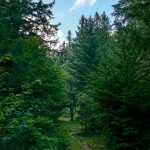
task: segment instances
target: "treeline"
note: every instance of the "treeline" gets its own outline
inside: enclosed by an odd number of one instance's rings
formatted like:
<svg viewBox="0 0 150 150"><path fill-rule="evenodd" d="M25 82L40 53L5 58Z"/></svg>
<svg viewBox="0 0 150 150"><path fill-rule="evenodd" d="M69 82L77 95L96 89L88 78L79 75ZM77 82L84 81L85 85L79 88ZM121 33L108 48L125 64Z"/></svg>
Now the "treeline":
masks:
<svg viewBox="0 0 150 150"><path fill-rule="evenodd" d="M96 13L94 17L81 17L76 34L76 37L72 40L70 30L68 34L68 45L63 44L62 52L58 56L58 60L68 75L66 86L67 95L70 102L70 110L71 118L73 118L74 107L78 106L79 119L86 134L97 134L100 136L99 140L104 142L108 149L117 150L149 150L150 146L150 122L149 118L150 114L150 38L150 10L149 12L150 2L146 0L141 1L137 0L133 0L129 1L125 0L121 0L114 6L114 11L115 21L113 25L111 25L109 19L104 12L103 14Z"/></svg>
<svg viewBox="0 0 150 150"><path fill-rule="evenodd" d="M66 46L65 42L55 56L50 47L55 46L58 40L53 40L56 33L57 33L59 24L56 25L51 23L53 16L52 9L55 3L45 4L41 0L37 2L30 0L1 0L0 3L0 149L5 150L42 150L47 149L51 150L60 149L67 149L68 142L63 137L62 132L58 129L59 122L59 118L62 114L64 108L69 106L71 119L73 121L75 111L78 111L79 119L82 126L86 134L97 134L99 137L99 141L106 145L107 149L114 150L149 150L150 146L150 122L149 118L150 114L150 21L150 4L149 0L120 0L114 7L115 22L111 25L109 19L105 13L100 14L96 13L94 17L88 17L82 16L79 23L75 38L71 37L70 30L67 38L68 42Z"/></svg>
<svg viewBox="0 0 150 150"><path fill-rule="evenodd" d="M64 82L62 70L58 67L54 61L47 56L51 51L49 46L56 43L56 40L51 40L47 41L48 37L52 37L57 33L58 25L52 24L51 20L53 17L52 9L54 2L45 5L41 0L37 2L29 0L0 0L0 150L44 150L66 149L66 142L58 129L58 117L61 116L61 111L64 106L65 102Z"/></svg>

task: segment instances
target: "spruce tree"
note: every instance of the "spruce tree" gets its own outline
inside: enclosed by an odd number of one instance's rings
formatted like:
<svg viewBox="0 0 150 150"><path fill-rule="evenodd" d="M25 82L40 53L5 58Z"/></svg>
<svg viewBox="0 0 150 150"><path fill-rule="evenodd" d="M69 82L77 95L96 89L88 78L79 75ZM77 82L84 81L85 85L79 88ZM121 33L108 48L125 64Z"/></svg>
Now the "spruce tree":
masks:
<svg viewBox="0 0 150 150"><path fill-rule="evenodd" d="M46 4L42 2L44 1L40 0L36 2L35 2L31 0L26 0L22 1L16 0L1 0L0 4L1 12L0 16L1 20L0 22L5 24L9 30L10 27L10 30L12 26L14 27L11 34L13 37L22 36L20 37L26 38L30 36L37 36L47 43L50 44L55 44L56 42L56 40L51 40L51 37L55 35L57 32L59 24L52 24L51 21L53 18L52 8L55 2L54 0L53 2ZM49 36L49 40L48 38Z"/></svg>
<svg viewBox="0 0 150 150"><path fill-rule="evenodd" d="M49 4L45 4L41 1L37 2L12 0L8 1L0 1L0 5L2 12L0 16L0 66L0 89L0 149L6 150L46 149L59 149L59 146L65 148L65 143L58 131L57 125L58 118L61 114L61 111L64 105L64 85L62 71L55 63L53 60L47 57L47 53L50 49L45 46L45 38L42 36L48 34L52 37L57 30L57 25L51 25L49 21L52 19L52 7L54 3ZM38 34L40 29L43 34Z"/></svg>
<svg viewBox="0 0 150 150"><path fill-rule="evenodd" d="M101 136L104 140L109 149L119 150L128 149L134 150L135 149L142 149L149 150L149 118L148 120L149 112L149 98L150 96L148 91L150 90L149 83L149 46L148 41L149 37L147 33L149 32L148 20L143 19L149 14L146 7L142 7L148 2L144 1L122 1L115 5L115 10L114 14L116 15L116 29L114 39L114 44L107 48L107 50L102 57L98 64L97 71L92 73L88 88L89 95L96 103L94 111L96 112L93 118L93 124L99 132ZM140 15L137 13L141 8L141 6L143 10Z"/></svg>
<svg viewBox="0 0 150 150"><path fill-rule="evenodd" d="M93 59L95 56L96 46L95 42L94 27L94 23L92 17L89 17L88 19L83 16L82 16L78 27L78 31L76 32L77 36L74 41L74 45L72 59L70 62L70 72L71 74L75 79L77 83L77 87L79 91L84 89L86 78L88 73L89 73L93 66Z"/></svg>

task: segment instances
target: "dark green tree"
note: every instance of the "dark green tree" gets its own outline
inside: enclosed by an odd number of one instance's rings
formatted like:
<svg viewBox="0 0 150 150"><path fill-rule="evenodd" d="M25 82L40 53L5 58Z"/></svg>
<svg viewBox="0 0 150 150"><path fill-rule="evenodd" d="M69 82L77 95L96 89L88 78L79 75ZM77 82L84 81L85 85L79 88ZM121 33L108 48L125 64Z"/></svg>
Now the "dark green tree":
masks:
<svg viewBox="0 0 150 150"><path fill-rule="evenodd" d="M76 81L76 83L78 91L80 91L84 89L87 74L89 73L93 66L93 59L95 56L96 47L94 31L94 22L92 18L93 17L88 18L88 19L83 16L82 16L78 27L77 36L74 41L74 45L72 57L70 61L70 73L74 78Z"/></svg>
<svg viewBox="0 0 150 150"><path fill-rule="evenodd" d="M110 149L140 149L148 149L149 145L149 118L148 120L149 112L149 75L149 67L143 64L145 57L142 53L139 53L139 47L136 47L133 43L132 33L135 32L132 28L128 29L119 33L115 44L116 46L114 50L113 47L110 51L105 54L100 62L96 72L91 74L91 80L88 89L92 89L89 92L92 99L96 100L95 110L94 108L95 113L93 121L93 127L97 127L96 129L94 128L92 129L99 131L103 138L105 136L105 140Z"/></svg>
<svg viewBox="0 0 150 150"><path fill-rule="evenodd" d="M32 38L25 40L17 40L15 44L12 45L13 50L14 49L19 46L21 48L17 50L22 51L22 52L14 56L12 54L12 66L11 70L10 75L5 77L5 81L3 87L7 93L7 95L1 97L1 121L0 119L1 130L0 139L1 137L0 148L3 149L23 149L36 148L38 149L49 148L53 149L59 145L59 136L57 131L55 125L59 116L61 115L61 111L64 105L64 98L63 83L60 69L53 62L47 58L45 53L47 49L39 48L39 40ZM9 83L6 87L6 83Z"/></svg>
<svg viewBox="0 0 150 150"><path fill-rule="evenodd" d="M86 126L86 127L90 125L90 121L92 117L93 106L94 104L93 100L88 96L87 87L89 83L88 83L91 77L90 78L90 73L95 71L99 61L100 61L101 57L105 51L106 51L109 46L111 42L110 37L111 27L109 21L109 19L104 12L101 16L97 13L96 13L94 18L90 17L88 19L83 16L82 16L80 24L75 43L73 54L73 58L74 60L72 64L72 69L73 73L72 73L77 85L76 86L76 93L78 101L80 108L79 114L81 121L82 125Z"/></svg>
<svg viewBox="0 0 150 150"><path fill-rule="evenodd" d="M44 41L49 43L50 44L56 43L56 41L54 40L47 40L48 38L46 37L50 37L54 35L55 35L58 29L59 24L57 25L52 24L51 21L53 18L52 8L55 2L54 0L53 2L46 4L42 2L44 1L40 0L36 2L35 2L31 0L26 0L22 1L16 0L1 0L0 5L1 10L0 19L1 17L0 23L1 23L5 24L7 28L12 30L11 35L14 38L20 36L24 38L31 36L35 36L35 35L39 37ZM13 26L13 30L12 28Z"/></svg>
<svg viewBox="0 0 150 150"><path fill-rule="evenodd" d="M150 123L148 118L149 114L149 100L150 96L148 91L150 91L149 80L150 82L149 70L150 72L149 63L149 46L148 42L149 36L149 28L148 19L147 22L144 18L149 15L147 7L143 7L141 6L149 3L146 1L122 1L115 5L115 10L114 14L116 15L116 29L114 39L114 44L107 48L107 51L103 54L102 58L99 62L97 69L97 71L92 73L89 81L89 85L87 89L88 96L96 102L94 110L94 115L92 120L93 125L91 124L95 132L99 132L101 136L105 141L108 149L121 150L125 149L132 150L136 149L139 150L141 149L148 150L149 148L150 135L149 126ZM142 7L143 11L140 11L141 7ZM136 12L141 12L140 15Z"/></svg>
<svg viewBox="0 0 150 150"><path fill-rule="evenodd" d="M60 147L65 147L65 143L63 139L60 135L57 126L58 118L61 114L61 111L64 105L64 84L62 70L57 66L53 60L47 57L47 53L50 49L45 46L45 40L44 36L48 34L52 37L57 30L57 25L50 24L50 20L52 19L52 12L51 10L54 3L49 4L45 4L41 1L38 2L13 0L9 1L0 1L1 12L0 15L0 38L0 87L0 149L5 150L12 150L41 149L60 149Z"/></svg>

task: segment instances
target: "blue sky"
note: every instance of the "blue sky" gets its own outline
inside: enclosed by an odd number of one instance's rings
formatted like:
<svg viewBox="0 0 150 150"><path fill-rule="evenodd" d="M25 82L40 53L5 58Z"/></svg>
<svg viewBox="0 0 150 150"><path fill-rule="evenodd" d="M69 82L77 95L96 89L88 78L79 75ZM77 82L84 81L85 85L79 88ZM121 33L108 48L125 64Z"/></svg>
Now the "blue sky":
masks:
<svg viewBox="0 0 150 150"><path fill-rule="evenodd" d="M61 23L60 30L58 34L60 41L62 41L66 39L67 33L70 29L74 37L75 35L75 31L79 22L79 20L82 14L83 14L87 17L91 15L93 16L94 15L96 11L100 13L104 12L105 10L106 14L110 17L110 20L113 20L113 18L111 15L113 11L112 5L117 3L119 1L117 0L56 0L56 4L54 6L53 11L55 19L54 21L57 23L59 22ZM42 0L45 2L50 2L53 0Z"/></svg>

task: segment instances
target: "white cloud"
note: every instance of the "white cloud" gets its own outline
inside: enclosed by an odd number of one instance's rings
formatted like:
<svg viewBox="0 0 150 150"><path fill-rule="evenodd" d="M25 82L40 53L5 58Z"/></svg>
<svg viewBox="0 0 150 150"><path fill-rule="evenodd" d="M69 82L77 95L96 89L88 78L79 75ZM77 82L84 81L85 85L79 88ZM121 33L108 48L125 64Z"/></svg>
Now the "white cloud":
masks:
<svg viewBox="0 0 150 150"><path fill-rule="evenodd" d="M96 0L75 0L75 2L73 6L69 9L69 13L70 12L82 6L87 5L93 6L96 2Z"/></svg>

